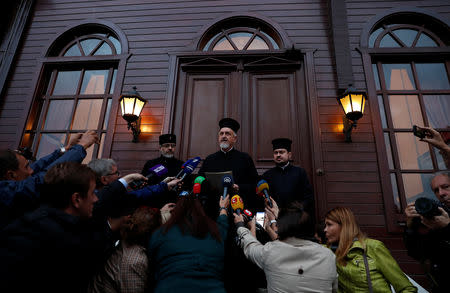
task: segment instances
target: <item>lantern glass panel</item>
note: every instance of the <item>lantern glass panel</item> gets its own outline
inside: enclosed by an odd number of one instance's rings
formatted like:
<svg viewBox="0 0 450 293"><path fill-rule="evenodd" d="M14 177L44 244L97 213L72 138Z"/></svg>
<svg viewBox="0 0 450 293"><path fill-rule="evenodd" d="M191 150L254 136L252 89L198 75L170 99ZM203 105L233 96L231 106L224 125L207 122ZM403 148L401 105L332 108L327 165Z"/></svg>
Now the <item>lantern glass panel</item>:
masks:
<svg viewBox="0 0 450 293"><path fill-rule="evenodd" d="M351 94L352 105L353 111L357 111L362 112L363 95L361 94Z"/></svg>
<svg viewBox="0 0 450 293"><path fill-rule="evenodd" d="M145 101L144 100L136 99L135 104L134 112L133 114L137 116L140 116L140 114L145 104Z"/></svg>
<svg viewBox="0 0 450 293"><path fill-rule="evenodd" d="M347 95L340 99L340 101L342 106L345 113L346 114L350 112L352 112L352 107L350 97L351 96Z"/></svg>

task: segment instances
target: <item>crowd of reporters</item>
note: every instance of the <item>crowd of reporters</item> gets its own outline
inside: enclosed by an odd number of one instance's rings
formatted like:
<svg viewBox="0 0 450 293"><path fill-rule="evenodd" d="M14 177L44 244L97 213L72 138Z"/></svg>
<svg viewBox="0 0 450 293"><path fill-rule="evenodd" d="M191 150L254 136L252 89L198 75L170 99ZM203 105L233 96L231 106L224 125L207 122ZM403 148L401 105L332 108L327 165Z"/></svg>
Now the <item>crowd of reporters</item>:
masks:
<svg viewBox="0 0 450 293"><path fill-rule="evenodd" d="M131 174L121 177L115 162L109 159L93 160L87 165L81 164L87 148L98 141L97 135L91 132L72 136L67 146L31 164L20 152L6 150L1 152L0 211L0 292L22 292L32 290L48 292L236 292L229 288L244 287L257 292L391 292L391 285L396 292L417 292L417 288L410 282L382 242L367 237L360 229L351 210L342 206L328 211L324 220L325 243L315 236L314 217L301 202L295 201L280 209L276 201L268 195L257 200L264 201L265 223L259 226L251 211L245 211L242 198L226 193L211 197L208 180L196 178L191 174L198 162L188 161L177 176L169 177L157 184L147 184L151 175ZM405 211L408 222L405 239L409 253L423 262L431 261L430 275L433 279L434 292L448 292L448 283L443 272L448 272L449 238L448 208L450 204L450 178L448 173L437 175L432 183L433 190L442 204L431 217L421 215L411 203ZM225 270L233 271L244 265L242 258L229 251L236 248L261 272L247 272L247 284L226 284L234 279L225 278ZM169 192L177 195L176 202L161 205L162 199Z"/></svg>

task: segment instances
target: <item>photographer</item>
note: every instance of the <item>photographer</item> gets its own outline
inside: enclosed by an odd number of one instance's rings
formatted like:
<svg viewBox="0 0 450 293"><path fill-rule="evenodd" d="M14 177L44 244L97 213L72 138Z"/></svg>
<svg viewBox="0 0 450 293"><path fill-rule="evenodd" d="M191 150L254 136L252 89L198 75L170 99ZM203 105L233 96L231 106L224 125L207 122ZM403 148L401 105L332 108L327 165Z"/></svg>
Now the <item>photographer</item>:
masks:
<svg viewBox="0 0 450 293"><path fill-rule="evenodd" d="M450 220L448 211L450 207L450 172L437 174L431 181L431 187L440 204L421 198L410 204L406 207L405 212L407 219L407 228L404 235L405 244L408 250L408 254L412 257L420 261L432 283L433 288L432 292L449 292L450 288L450 282L446 273L450 271ZM426 210L430 207L430 211Z"/></svg>

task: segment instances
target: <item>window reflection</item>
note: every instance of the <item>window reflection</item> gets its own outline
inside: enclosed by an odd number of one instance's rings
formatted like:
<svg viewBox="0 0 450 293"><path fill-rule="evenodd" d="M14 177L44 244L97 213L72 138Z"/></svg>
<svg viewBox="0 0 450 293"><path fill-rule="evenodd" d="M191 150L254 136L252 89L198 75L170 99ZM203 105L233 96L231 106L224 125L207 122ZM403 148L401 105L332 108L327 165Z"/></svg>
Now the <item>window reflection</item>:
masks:
<svg viewBox="0 0 450 293"><path fill-rule="evenodd" d="M112 50L109 44L105 42L100 46L100 48L93 54L96 55L110 55L112 54Z"/></svg>
<svg viewBox="0 0 450 293"><path fill-rule="evenodd" d="M86 57L92 54L92 52L97 46L100 42L102 40L92 38L91 39L87 39L80 42L82 48Z"/></svg>
<svg viewBox="0 0 450 293"><path fill-rule="evenodd" d="M59 71L57 75L55 86L52 94L55 95L72 95L76 94L78 83L80 77L81 71Z"/></svg>
<svg viewBox="0 0 450 293"><path fill-rule="evenodd" d="M417 33L417 31L416 30L408 29L398 29L393 31L393 32L407 47L411 47L416 37Z"/></svg>
<svg viewBox="0 0 450 293"><path fill-rule="evenodd" d="M88 100L84 99L79 101L76 110L73 122L72 129L76 130L81 129L97 129L101 111L103 99L90 99Z"/></svg>
<svg viewBox="0 0 450 293"><path fill-rule="evenodd" d="M104 117L103 130L106 130L108 125L110 112L111 107L112 99L108 99L105 115Z"/></svg>
<svg viewBox="0 0 450 293"><path fill-rule="evenodd" d="M443 63L416 63L416 68L418 79L421 89L429 89L433 90L444 89L450 89L450 86L445 66Z"/></svg>
<svg viewBox="0 0 450 293"><path fill-rule="evenodd" d="M69 128L70 122L73 106L74 100L51 100L48 109L46 117L44 121L44 125L43 130L64 130Z"/></svg>
<svg viewBox="0 0 450 293"><path fill-rule="evenodd" d="M397 181L395 173L391 173L390 175L393 192L393 196L394 202L396 208L396 212L402 212L402 209L401 209L399 196L398 187Z"/></svg>
<svg viewBox="0 0 450 293"><path fill-rule="evenodd" d="M417 95L389 95L388 97L392 120L394 128L411 128L415 125L424 125L420 106Z"/></svg>
<svg viewBox="0 0 450 293"><path fill-rule="evenodd" d="M77 43L76 43L68 49L64 55L65 56L81 56L81 52L80 51Z"/></svg>
<svg viewBox="0 0 450 293"><path fill-rule="evenodd" d="M422 33L419 38L416 44L416 47L436 47L439 45L427 35L424 33Z"/></svg>
<svg viewBox="0 0 450 293"><path fill-rule="evenodd" d="M52 133L48 134L42 134L40 138L39 145L36 154L36 158L38 159L43 157L51 153L65 143L66 134L62 133Z"/></svg>
<svg viewBox="0 0 450 293"><path fill-rule="evenodd" d="M391 146L389 133L384 132L384 137L386 149L388 160L389 167L390 169L394 169L394 165L392 153L392 149Z"/></svg>
<svg viewBox="0 0 450 293"><path fill-rule="evenodd" d="M226 38L227 37L223 37L222 39L217 42L213 49L214 51L227 50L234 50L234 49L230 43Z"/></svg>
<svg viewBox="0 0 450 293"><path fill-rule="evenodd" d="M248 50L268 50L269 48L269 47L261 37L256 36L252 42L247 49Z"/></svg>
<svg viewBox="0 0 450 293"><path fill-rule="evenodd" d="M245 32L238 32L236 33L230 34L229 36L238 49L239 50L243 50L245 46L248 42L252 36L252 34Z"/></svg>
<svg viewBox="0 0 450 293"><path fill-rule="evenodd" d="M117 70L118 69L114 69L112 79L110 88L109 93L112 94L113 94L116 80Z"/></svg>
<svg viewBox="0 0 450 293"><path fill-rule="evenodd" d="M384 98L380 95L377 96L379 106L381 119L382 125L383 128L387 128L387 122L385 110L383 99Z"/></svg>
<svg viewBox="0 0 450 293"><path fill-rule="evenodd" d="M81 90L80 94L103 94L105 93L106 83L109 71L110 70L86 70L84 76Z"/></svg>
<svg viewBox="0 0 450 293"><path fill-rule="evenodd" d="M423 98L426 110L426 114L430 125L434 128L446 128L450 127L450 95L423 95Z"/></svg>
<svg viewBox="0 0 450 293"><path fill-rule="evenodd" d="M399 43L392 38L389 34L386 34L382 39L380 42L380 47L401 47Z"/></svg>
<svg viewBox="0 0 450 293"><path fill-rule="evenodd" d="M385 80L386 86L388 90L415 90L415 84L412 73L411 66L410 64L382 64Z"/></svg>
<svg viewBox="0 0 450 293"><path fill-rule="evenodd" d="M436 199L431 189L430 184L433 174L402 174L403 183L407 204L416 201L420 197L427 197L432 199Z"/></svg>
<svg viewBox="0 0 450 293"><path fill-rule="evenodd" d="M400 164L401 169L415 170L418 169L425 170L429 170L433 168L432 162L430 156L428 144L419 141L419 138L415 137L412 133L408 132L409 133L397 133L395 134L398 153Z"/></svg>

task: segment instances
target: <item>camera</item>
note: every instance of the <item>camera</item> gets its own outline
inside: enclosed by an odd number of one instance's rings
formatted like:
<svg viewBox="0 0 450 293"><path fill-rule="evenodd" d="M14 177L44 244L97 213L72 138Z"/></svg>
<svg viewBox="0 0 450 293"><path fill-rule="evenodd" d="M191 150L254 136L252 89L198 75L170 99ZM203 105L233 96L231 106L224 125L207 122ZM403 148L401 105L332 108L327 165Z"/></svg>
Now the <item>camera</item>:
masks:
<svg viewBox="0 0 450 293"><path fill-rule="evenodd" d="M413 134L418 137L422 139L425 138L426 134L426 130L422 129L420 129L417 125L413 125Z"/></svg>
<svg viewBox="0 0 450 293"><path fill-rule="evenodd" d="M435 200L429 198L423 197L419 197L415 202L415 208L418 213L424 217L430 219L441 214L441 213L438 208L440 207L447 211L448 213L448 210L439 202Z"/></svg>

